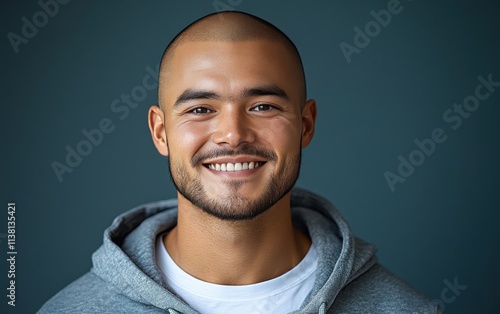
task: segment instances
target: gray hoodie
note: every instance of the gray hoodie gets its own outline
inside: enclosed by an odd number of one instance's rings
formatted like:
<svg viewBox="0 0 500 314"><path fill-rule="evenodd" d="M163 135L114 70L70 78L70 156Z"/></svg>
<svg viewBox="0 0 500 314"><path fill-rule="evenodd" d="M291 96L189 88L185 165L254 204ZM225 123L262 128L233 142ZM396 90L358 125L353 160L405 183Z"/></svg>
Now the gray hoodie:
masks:
<svg viewBox="0 0 500 314"><path fill-rule="evenodd" d="M110 227L105 230L102 246L92 255L93 267L89 272L70 284L43 305L38 313L198 313L169 290L155 261L155 238L161 233L175 226L177 215L177 200L173 199L140 206L126 212L115 219ZM319 253L318 266L314 286L298 311L293 313L440 313L439 309L425 297L389 272L377 263L374 247L353 236L346 222L335 207L324 198L303 189L293 189L291 197L292 215L294 225L309 234Z"/></svg>

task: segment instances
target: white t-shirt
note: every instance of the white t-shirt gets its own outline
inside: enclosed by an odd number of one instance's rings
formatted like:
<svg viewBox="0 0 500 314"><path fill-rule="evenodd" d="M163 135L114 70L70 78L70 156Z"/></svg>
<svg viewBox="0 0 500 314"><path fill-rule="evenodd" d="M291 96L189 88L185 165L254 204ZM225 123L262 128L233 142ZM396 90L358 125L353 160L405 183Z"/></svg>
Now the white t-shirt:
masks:
<svg viewBox="0 0 500 314"><path fill-rule="evenodd" d="M156 239L156 260L170 289L183 299L186 303L199 312L204 314L219 313L271 313L275 314L292 312L299 309L305 298L312 288L314 282L318 259L318 254L313 244L301 262L288 272L276 278L255 284L234 286L214 284L200 280L188 274L175 263L163 245L163 234Z"/></svg>

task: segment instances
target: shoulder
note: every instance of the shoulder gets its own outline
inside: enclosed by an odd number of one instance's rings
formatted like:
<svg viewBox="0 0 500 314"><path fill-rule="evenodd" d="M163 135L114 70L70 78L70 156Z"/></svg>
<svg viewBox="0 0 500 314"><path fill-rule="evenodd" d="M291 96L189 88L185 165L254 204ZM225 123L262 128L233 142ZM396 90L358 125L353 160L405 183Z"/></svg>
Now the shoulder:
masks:
<svg viewBox="0 0 500 314"><path fill-rule="evenodd" d="M154 308L133 300L122 294L111 285L92 272L89 272L71 283L55 295L44 304L37 313L41 314L50 313L121 313L138 311L142 313L153 313L158 312L159 308Z"/></svg>
<svg viewBox="0 0 500 314"><path fill-rule="evenodd" d="M351 282L341 290L334 303L331 309L336 313L420 313L424 314L431 313L441 313L436 303L433 302L415 289L380 265L376 264L363 274Z"/></svg>

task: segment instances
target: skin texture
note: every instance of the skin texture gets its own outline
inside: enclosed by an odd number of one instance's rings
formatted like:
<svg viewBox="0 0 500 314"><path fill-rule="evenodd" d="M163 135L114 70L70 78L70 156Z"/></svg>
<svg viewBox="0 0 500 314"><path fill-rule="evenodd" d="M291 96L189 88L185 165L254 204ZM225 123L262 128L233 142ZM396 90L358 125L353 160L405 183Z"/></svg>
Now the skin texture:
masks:
<svg viewBox="0 0 500 314"><path fill-rule="evenodd" d="M283 43L265 37L246 40L201 40L197 38L181 41L170 54L167 68L162 69L160 75L160 107L154 106L149 109L149 125L154 143L160 154L168 157L172 177L178 189L179 210L178 223L164 238L165 246L175 262L184 270L196 278L216 284L237 285L258 283L281 275L300 263L310 246L310 238L292 227L290 211L290 190L298 176L301 150L312 141L316 116L315 100L304 101L303 83L297 77L297 59ZM265 163L258 168L239 172L218 172L208 168L206 163L260 161ZM197 97L179 102L179 96L194 90L204 93L202 98ZM276 95L275 90L283 91L282 95ZM238 23L238 18L230 21Z"/></svg>

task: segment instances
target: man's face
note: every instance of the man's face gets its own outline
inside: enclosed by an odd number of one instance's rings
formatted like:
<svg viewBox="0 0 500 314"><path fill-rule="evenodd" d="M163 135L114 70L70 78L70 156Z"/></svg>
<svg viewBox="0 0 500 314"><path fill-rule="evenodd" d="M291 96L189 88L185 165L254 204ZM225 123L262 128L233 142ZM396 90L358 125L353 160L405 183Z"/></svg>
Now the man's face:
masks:
<svg viewBox="0 0 500 314"><path fill-rule="evenodd" d="M301 147L307 145L310 139L304 145L302 137L304 131L301 104L301 87L298 81L293 59L282 44L264 40L230 42L200 41L183 43L175 49L162 89L161 99L164 110L164 121L171 176L179 193L193 204L208 213L222 219L237 220L253 218L279 201L293 186L299 174Z"/></svg>

